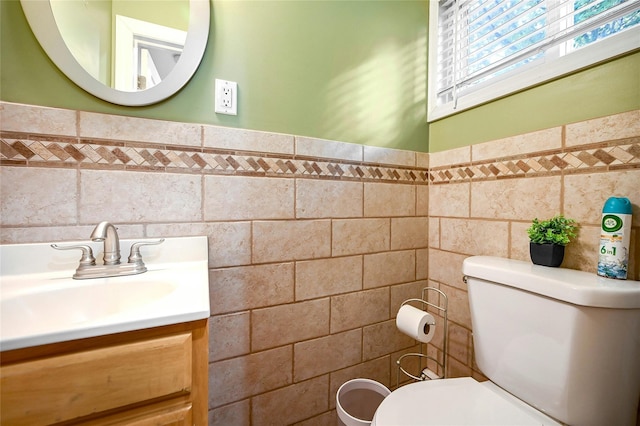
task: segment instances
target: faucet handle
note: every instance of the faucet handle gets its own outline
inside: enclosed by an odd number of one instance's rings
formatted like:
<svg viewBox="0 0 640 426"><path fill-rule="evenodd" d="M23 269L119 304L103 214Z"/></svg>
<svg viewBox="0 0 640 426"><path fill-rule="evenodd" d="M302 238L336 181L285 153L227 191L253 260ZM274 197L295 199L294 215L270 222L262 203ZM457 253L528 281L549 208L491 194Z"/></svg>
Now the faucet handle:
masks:
<svg viewBox="0 0 640 426"><path fill-rule="evenodd" d="M69 250L78 249L82 251L82 256L79 263L79 269L85 267L92 266L96 265L95 256L94 258L92 248L88 245L60 246L56 244L51 244L51 247L57 250Z"/></svg>
<svg viewBox="0 0 640 426"><path fill-rule="evenodd" d="M156 245L160 244L166 240L164 238L154 241L144 241L136 242L131 245L130 254L128 259L128 263L133 263L141 266L145 266L140 252L140 246L152 245Z"/></svg>

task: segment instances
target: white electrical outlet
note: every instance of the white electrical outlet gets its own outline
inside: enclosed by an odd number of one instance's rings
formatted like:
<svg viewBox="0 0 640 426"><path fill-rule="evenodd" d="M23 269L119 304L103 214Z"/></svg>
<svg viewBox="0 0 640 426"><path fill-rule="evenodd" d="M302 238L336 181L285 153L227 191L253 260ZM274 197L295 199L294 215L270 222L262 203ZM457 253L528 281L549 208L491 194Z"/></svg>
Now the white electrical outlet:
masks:
<svg viewBox="0 0 640 426"><path fill-rule="evenodd" d="M225 80L215 79L215 112L218 113L230 115L237 115L237 83Z"/></svg>

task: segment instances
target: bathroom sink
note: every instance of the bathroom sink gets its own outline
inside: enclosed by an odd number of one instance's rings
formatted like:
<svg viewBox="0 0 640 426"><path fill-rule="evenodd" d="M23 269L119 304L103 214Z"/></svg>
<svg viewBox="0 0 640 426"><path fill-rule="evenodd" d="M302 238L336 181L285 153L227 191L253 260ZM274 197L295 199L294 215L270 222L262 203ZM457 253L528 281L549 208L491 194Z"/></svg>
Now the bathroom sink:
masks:
<svg viewBox="0 0 640 426"><path fill-rule="evenodd" d="M172 324L206 318L209 314L207 237L166 238L162 245L143 247L142 252L147 272L135 275L78 280L72 278L80 256L79 252L69 251L63 252L52 249L49 243L0 245L0 350L7 350ZM127 253L130 245L137 240L121 240L123 253ZM89 243L94 249L99 263L101 259L100 244Z"/></svg>
<svg viewBox="0 0 640 426"><path fill-rule="evenodd" d="M150 305L159 303L177 289L177 285L171 282L144 281L132 283L124 280L112 280L113 282L88 283L78 286L66 279L50 279L52 286L47 286L45 278L44 284L31 291L9 297L3 297L0 304L3 325L1 337L6 338L28 332L44 331L53 323L63 325L72 325L107 319L113 316L134 310L148 309ZM18 279L14 284L27 283L22 279Z"/></svg>

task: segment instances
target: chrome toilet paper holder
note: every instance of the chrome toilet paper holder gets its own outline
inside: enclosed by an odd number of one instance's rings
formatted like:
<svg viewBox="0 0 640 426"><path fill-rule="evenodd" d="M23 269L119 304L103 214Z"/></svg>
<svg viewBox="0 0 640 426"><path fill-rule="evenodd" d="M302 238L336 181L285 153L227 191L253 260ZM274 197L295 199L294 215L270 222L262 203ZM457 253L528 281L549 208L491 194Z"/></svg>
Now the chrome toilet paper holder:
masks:
<svg viewBox="0 0 640 426"><path fill-rule="evenodd" d="M444 335L443 340L442 361L427 354L425 346L429 343L420 343L420 353L408 353L400 356L396 362L397 365L396 388L399 387L401 372L408 377L416 381L421 381L435 379L446 378L446 373L448 346L448 298L445 293L438 289L433 287L426 287L422 289L422 294L421 298L408 299L402 302L400 307L411 302L418 302L422 304L421 310L428 312L428 308L430 307L438 311L442 316L444 325L443 326ZM417 357L419 361L420 374L419 376L412 374L403 366L402 361ZM427 301L430 291L440 296L438 304ZM436 373L429 369L428 364L429 360L437 364ZM425 360L425 367L421 366ZM440 370L443 373L439 375Z"/></svg>

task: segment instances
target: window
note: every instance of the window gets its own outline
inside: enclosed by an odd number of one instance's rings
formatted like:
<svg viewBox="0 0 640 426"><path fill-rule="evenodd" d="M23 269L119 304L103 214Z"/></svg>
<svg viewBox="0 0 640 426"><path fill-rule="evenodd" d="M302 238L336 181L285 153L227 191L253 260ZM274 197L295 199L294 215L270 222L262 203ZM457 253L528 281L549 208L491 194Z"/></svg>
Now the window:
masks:
<svg viewBox="0 0 640 426"><path fill-rule="evenodd" d="M429 86L429 121L455 113L622 54L640 48L640 0L432 0L430 9Z"/></svg>

